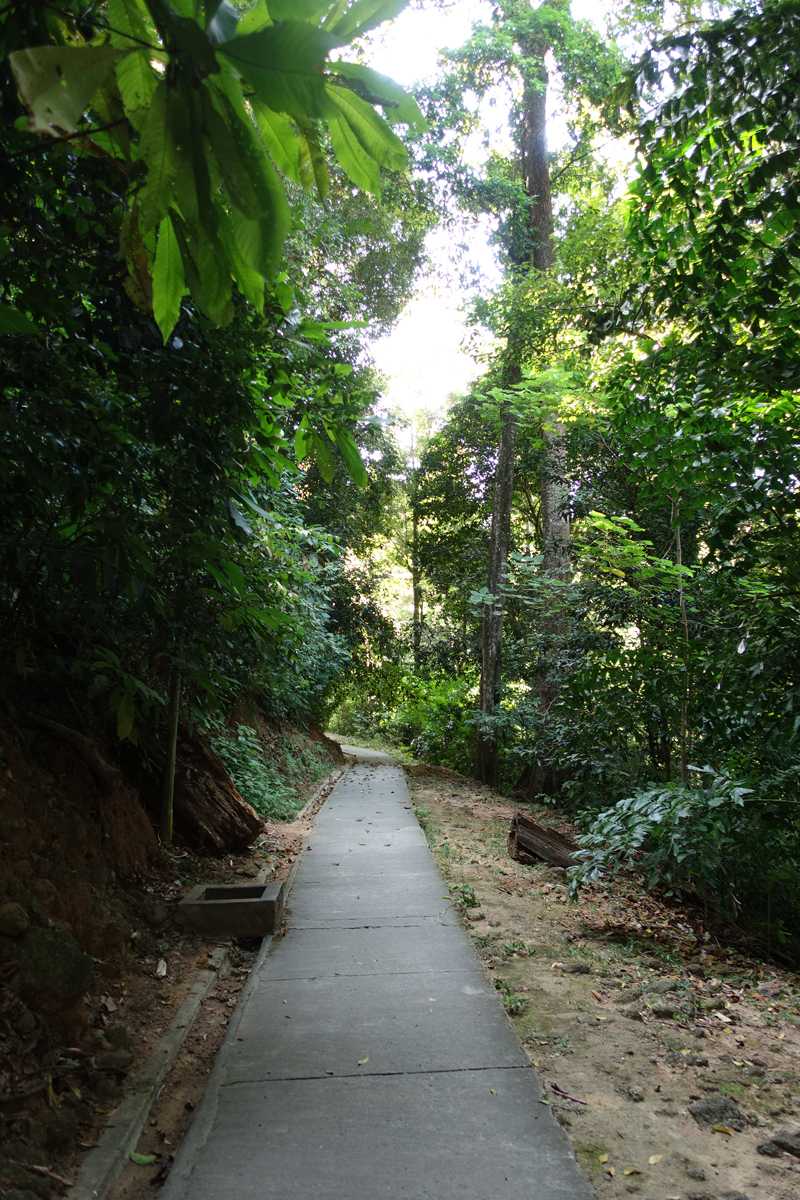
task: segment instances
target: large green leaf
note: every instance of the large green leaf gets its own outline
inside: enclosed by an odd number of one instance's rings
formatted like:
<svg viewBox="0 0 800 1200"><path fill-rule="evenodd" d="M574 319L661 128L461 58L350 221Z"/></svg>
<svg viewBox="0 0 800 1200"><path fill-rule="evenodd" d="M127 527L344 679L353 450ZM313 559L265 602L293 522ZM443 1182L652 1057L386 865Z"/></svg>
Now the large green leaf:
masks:
<svg viewBox="0 0 800 1200"><path fill-rule="evenodd" d="M215 89L206 87L200 91L204 125L232 203L250 219L255 220L260 216L259 200L252 180L240 156L237 143L230 126L230 114L223 111L222 98Z"/></svg>
<svg viewBox="0 0 800 1200"><path fill-rule="evenodd" d="M229 324L234 316L231 293L231 280L229 267L215 244L210 241L203 231L192 227L184 221L173 211L171 218L180 249L186 281L193 299L202 313L218 326Z"/></svg>
<svg viewBox="0 0 800 1200"><path fill-rule="evenodd" d="M266 0L270 16L274 22L293 20L308 21L314 23L331 7L330 0L277 0Z"/></svg>
<svg viewBox="0 0 800 1200"><path fill-rule="evenodd" d="M182 143L186 124L186 111L185 98L173 89L169 91L166 83L162 81L158 86L149 106L140 130L139 153L148 168L147 181L139 196L140 222L143 233L160 222L169 209L173 196L173 185L178 167L178 157L176 145ZM179 132L177 138L173 131L177 124Z"/></svg>
<svg viewBox="0 0 800 1200"><path fill-rule="evenodd" d="M355 81L362 86L359 92L363 99L373 104L380 104L384 106L386 119L393 124L405 124L416 130L423 131L427 128L427 124L414 98L392 79L362 64L337 61L330 63L330 71Z"/></svg>
<svg viewBox="0 0 800 1200"><path fill-rule="evenodd" d="M232 224L225 210L220 212L219 236L227 254L234 278L240 291L258 312L263 312L265 287L263 274L250 266L245 260L239 250Z"/></svg>
<svg viewBox="0 0 800 1200"><path fill-rule="evenodd" d="M230 217L236 244L245 263L268 279L273 278L279 266L285 231L277 228L268 219L249 220L237 209L231 208Z"/></svg>
<svg viewBox="0 0 800 1200"><path fill-rule="evenodd" d="M0 304L0 335L25 334L39 334L39 329L32 321L17 309L4 304Z"/></svg>
<svg viewBox="0 0 800 1200"><path fill-rule="evenodd" d="M330 182L325 155L321 146L317 129L312 121L300 117L296 118L300 134L298 142L300 180L304 187L309 188L316 186L319 199L324 200L330 191Z"/></svg>
<svg viewBox="0 0 800 1200"><path fill-rule="evenodd" d="M241 36L253 33L274 23L266 0L257 0L240 19L237 32Z"/></svg>
<svg viewBox="0 0 800 1200"><path fill-rule="evenodd" d="M99 47L77 46L42 46L16 51L8 56L20 95L28 112L28 124L31 131L60 138L69 136L75 132L89 104L114 67L126 53L109 44Z"/></svg>
<svg viewBox="0 0 800 1200"><path fill-rule="evenodd" d="M166 216L160 224L153 275L153 313L165 344L180 316L180 303L185 287L185 276L179 244L170 217Z"/></svg>
<svg viewBox="0 0 800 1200"><path fill-rule="evenodd" d="M335 436L337 445L344 460L351 478L360 487L367 487L369 480L359 450L352 436L346 430L338 429Z"/></svg>
<svg viewBox="0 0 800 1200"><path fill-rule="evenodd" d="M264 151L252 121L246 114L238 80L223 80L220 87L222 103L226 113L238 156L255 192L258 208L257 218L271 220L279 237L284 240L288 232L291 218L283 187Z"/></svg>
<svg viewBox="0 0 800 1200"><path fill-rule="evenodd" d="M349 126L366 154L379 164L398 171L406 165L407 153L403 144L387 123L375 111L368 103L348 89L327 84L327 95Z"/></svg>
<svg viewBox="0 0 800 1200"><path fill-rule="evenodd" d="M348 122L342 118L333 116L328 119L328 127L334 151L342 168L355 185L365 192L380 196L380 173L376 161L365 152Z"/></svg>
<svg viewBox="0 0 800 1200"><path fill-rule="evenodd" d="M127 160L131 158L129 128L123 103L115 77L111 74L94 97L91 106L101 126L107 127L104 131L117 151ZM103 135L96 131L93 136L96 140Z"/></svg>
<svg viewBox="0 0 800 1200"><path fill-rule="evenodd" d="M352 41L386 21L395 18L407 5L410 0L356 0L342 16L338 16L339 8L335 8L330 25L326 21L325 25L347 42Z"/></svg>
<svg viewBox="0 0 800 1200"><path fill-rule="evenodd" d="M143 47L157 47L157 38L148 12L142 0L108 0L107 10L109 29L112 45L125 50L137 45Z"/></svg>
<svg viewBox="0 0 800 1200"><path fill-rule="evenodd" d="M139 50L128 53L117 66L116 71L117 82L127 116L137 130L145 119L149 104L159 84L160 76L151 65L151 55L145 50Z"/></svg>
<svg viewBox="0 0 800 1200"><path fill-rule="evenodd" d="M251 104L263 141L277 168L286 176L294 182L300 183L298 138L286 117L274 111L256 99Z"/></svg>
<svg viewBox="0 0 800 1200"><path fill-rule="evenodd" d="M319 70L331 49L340 44L337 38L303 22L285 21L254 33L236 37L218 50L230 61L254 90L258 98L270 108L278 112L318 117L326 115L330 106L326 101L324 79Z"/></svg>

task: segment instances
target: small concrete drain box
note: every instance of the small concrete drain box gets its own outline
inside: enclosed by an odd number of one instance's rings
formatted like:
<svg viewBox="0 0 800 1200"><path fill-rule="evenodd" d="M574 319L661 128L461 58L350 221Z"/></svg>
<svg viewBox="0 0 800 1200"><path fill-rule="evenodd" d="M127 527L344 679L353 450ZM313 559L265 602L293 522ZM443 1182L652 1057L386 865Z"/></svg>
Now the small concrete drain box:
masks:
<svg viewBox="0 0 800 1200"><path fill-rule="evenodd" d="M265 884L198 885L179 904L179 916L182 922L193 930L209 936L234 937L260 937L279 931L283 914L284 884L278 881Z"/></svg>

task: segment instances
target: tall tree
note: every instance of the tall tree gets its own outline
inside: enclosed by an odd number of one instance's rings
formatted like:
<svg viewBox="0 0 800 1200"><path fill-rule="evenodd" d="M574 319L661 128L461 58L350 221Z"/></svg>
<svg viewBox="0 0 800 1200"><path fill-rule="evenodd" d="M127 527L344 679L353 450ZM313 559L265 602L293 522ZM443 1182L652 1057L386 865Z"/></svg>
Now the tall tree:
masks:
<svg viewBox="0 0 800 1200"><path fill-rule="evenodd" d="M465 47L448 55L461 93L470 90L482 98L499 85L508 84L514 97L510 115L517 159L511 166L505 198L511 210L507 251L508 275L512 293L528 288L531 280L551 271L556 261L550 165L546 132L549 79L553 60L572 91L592 92L596 101L598 75L605 80L609 51L589 25L572 21L568 0L544 0L536 9L526 0L503 0L495 7L492 25L477 25ZM485 604L482 635L482 667L479 705L481 714L475 765L476 779L495 786L499 779L499 750L494 716L500 695L503 619L502 592L510 550L517 430L513 401L509 399L502 409L495 474L487 588L492 599ZM570 528L564 517L563 430L556 418L544 422L543 435L547 449L541 483L541 504L547 569L562 570ZM504 389L512 390L522 379L526 340L524 318L512 300L498 380ZM487 191L485 183L472 188L473 204L478 193ZM584 68L593 57L594 76ZM577 141L589 136L581 129Z"/></svg>

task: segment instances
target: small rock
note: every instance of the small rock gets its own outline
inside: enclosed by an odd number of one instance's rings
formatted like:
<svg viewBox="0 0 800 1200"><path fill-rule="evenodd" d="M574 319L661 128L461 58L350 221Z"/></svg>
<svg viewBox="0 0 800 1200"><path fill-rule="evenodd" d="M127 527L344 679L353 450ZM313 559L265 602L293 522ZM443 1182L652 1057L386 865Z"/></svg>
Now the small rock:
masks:
<svg viewBox="0 0 800 1200"><path fill-rule="evenodd" d="M29 1009L24 1009L21 1015L13 1022L13 1026L16 1032L22 1037L30 1035L37 1027L37 1022L35 1017Z"/></svg>
<svg viewBox="0 0 800 1200"><path fill-rule="evenodd" d="M562 968L564 973L575 974L591 974L591 969L588 964L581 962L565 964Z"/></svg>
<svg viewBox="0 0 800 1200"><path fill-rule="evenodd" d="M679 981L668 978L663 978L647 985L647 990L649 993L662 995L677 989Z"/></svg>
<svg viewBox="0 0 800 1200"><path fill-rule="evenodd" d="M117 1049L115 1050L103 1051L97 1055L96 1060L97 1066L99 1070L104 1071L112 1070L117 1071L123 1071L129 1068L133 1060L132 1053L126 1049Z"/></svg>
<svg viewBox="0 0 800 1200"><path fill-rule="evenodd" d="M154 929L161 929L167 924L170 918L170 910L164 905L156 903L144 907L142 915L145 921Z"/></svg>
<svg viewBox="0 0 800 1200"><path fill-rule="evenodd" d="M709 1064L709 1058L705 1055L692 1052L688 1053L682 1053L675 1050L668 1052L666 1059L667 1063L672 1066L702 1066L707 1067Z"/></svg>
<svg viewBox="0 0 800 1200"><path fill-rule="evenodd" d="M654 1016L661 1019L673 1019L680 1010L677 1006L671 1004L657 1003L652 1006L651 1011Z"/></svg>
<svg viewBox="0 0 800 1200"><path fill-rule="evenodd" d="M477 910L473 911L469 911L467 914L471 921L478 921L485 920L485 913L481 910Z"/></svg>
<svg viewBox="0 0 800 1200"><path fill-rule="evenodd" d="M629 1087L627 1094L630 1099L635 1102L643 1102L645 1097L642 1091L633 1087Z"/></svg>
<svg viewBox="0 0 800 1200"><path fill-rule="evenodd" d="M122 1097L122 1090L114 1081L100 1071L92 1071L88 1077L88 1086L95 1100L101 1103L114 1103Z"/></svg>
<svg viewBox="0 0 800 1200"><path fill-rule="evenodd" d="M26 932L30 926L30 922L27 912L19 903L10 902L0 905L0 934L14 938L18 937Z"/></svg>
<svg viewBox="0 0 800 1200"><path fill-rule="evenodd" d="M706 1181L706 1176L704 1170L698 1166L690 1166L685 1170L688 1177L696 1181Z"/></svg>
<svg viewBox="0 0 800 1200"><path fill-rule="evenodd" d="M638 1002L621 1009L622 1015L633 1020L643 1021L643 1006Z"/></svg>
<svg viewBox="0 0 800 1200"><path fill-rule="evenodd" d="M746 1119L736 1104L727 1097L719 1096L710 1096L688 1105L688 1111L699 1124L726 1124L735 1123L744 1124Z"/></svg>
<svg viewBox="0 0 800 1200"><path fill-rule="evenodd" d="M773 1136L772 1141L784 1151L789 1153L800 1158L800 1134L792 1134L787 1131L780 1131Z"/></svg>
<svg viewBox="0 0 800 1200"><path fill-rule="evenodd" d="M133 1040L131 1033L124 1025L118 1024L114 1024L104 1030L104 1038L116 1049L130 1050L132 1048Z"/></svg>
<svg viewBox="0 0 800 1200"><path fill-rule="evenodd" d="M494 918L490 918L488 922L489 927L494 928L498 928L501 923L498 919Z"/></svg>

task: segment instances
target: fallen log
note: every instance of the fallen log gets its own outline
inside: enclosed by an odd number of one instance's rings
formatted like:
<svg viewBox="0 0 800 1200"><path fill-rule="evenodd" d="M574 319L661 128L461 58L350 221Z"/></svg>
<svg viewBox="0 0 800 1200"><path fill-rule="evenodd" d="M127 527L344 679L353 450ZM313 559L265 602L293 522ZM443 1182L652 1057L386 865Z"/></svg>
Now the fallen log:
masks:
<svg viewBox="0 0 800 1200"><path fill-rule="evenodd" d="M184 842L214 854L241 852L249 846L263 827L263 820L238 792L225 766L206 741L181 720L179 724L174 787L174 826L176 835ZM167 751L167 734L163 728L139 738L149 757L148 769L139 779L141 796L151 812L157 812L160 804L160 782Z"/></svg>
<svg viewBox="0 0 800 1200"><path fill-rule="evenodd" d="M577 861L575 855L578 848L562 835L539 824L526 814L518 811L512 816L508 839L508 853L511 858L522 863L533 864L542 860L556 866L565 867L576 865Z"/></svg>

